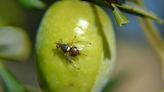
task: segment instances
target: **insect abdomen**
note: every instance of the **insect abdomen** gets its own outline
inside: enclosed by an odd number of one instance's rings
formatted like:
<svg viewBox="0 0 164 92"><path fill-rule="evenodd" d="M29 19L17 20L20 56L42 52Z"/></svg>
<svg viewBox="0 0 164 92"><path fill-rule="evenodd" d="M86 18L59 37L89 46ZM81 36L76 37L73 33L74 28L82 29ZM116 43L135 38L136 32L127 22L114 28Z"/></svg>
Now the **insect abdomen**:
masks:
<svg viewBox="0 0 164 92"><path fill-rule="evenodd" d="M72 47L69 52L70 56L75 56L80 55L80 53L78 49L79 48L73 47Z"/></svg>

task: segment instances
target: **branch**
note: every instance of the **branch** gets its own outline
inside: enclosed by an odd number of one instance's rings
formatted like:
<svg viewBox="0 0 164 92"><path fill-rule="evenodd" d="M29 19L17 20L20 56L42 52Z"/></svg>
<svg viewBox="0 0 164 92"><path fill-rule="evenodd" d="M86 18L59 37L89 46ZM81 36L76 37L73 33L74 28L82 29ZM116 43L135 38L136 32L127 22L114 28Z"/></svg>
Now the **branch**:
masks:
<svg viewBox="0 0 164 92"><path fill-rule="evenodd" d="M163 81L164 79L164 43L161 37L158 32L158 30L152 21L146 18L138 18L139 22L142 27L145 34L148 40L159 56L161 60L162 68L163 73L162 71ZM137 4L142 5L143 5L143 2L140 0L135 0Z"/></svg>

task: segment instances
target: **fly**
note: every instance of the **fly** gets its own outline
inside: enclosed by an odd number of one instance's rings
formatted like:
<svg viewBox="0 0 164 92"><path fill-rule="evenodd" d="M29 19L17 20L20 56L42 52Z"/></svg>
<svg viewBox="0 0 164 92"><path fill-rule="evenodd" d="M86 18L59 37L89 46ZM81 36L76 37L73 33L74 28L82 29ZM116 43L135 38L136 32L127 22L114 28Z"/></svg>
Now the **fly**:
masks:
<svg viewBox="0 0 164 92"><path fill-rule="evenodd" d="M74 59L76 57L80 55L84 55L86 54L81 54L82 49L83 51L84 46L80 48L81 47L76 46L75 43L82 43L80 44L85 43L86 43L90 45L91 43L84 41L75 41L77 42L73 41L76 39L76 36L75 36L72 41L71 43L65 43L61 41L57 42L56 44L56 48L61 50L70 62L74 64L74 65L72 66L77 67L77 64L75 64Z"/></svg>

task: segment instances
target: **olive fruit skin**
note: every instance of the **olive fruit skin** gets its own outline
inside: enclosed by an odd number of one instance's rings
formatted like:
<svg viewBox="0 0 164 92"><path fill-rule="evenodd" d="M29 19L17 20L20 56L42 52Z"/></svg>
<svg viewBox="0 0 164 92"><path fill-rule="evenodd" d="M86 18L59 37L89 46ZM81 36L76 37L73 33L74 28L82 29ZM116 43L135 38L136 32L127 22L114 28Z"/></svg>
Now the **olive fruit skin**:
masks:
<svg viewBox="0 0 164 92"><path fill-rule="evenodd" d="M41 24L37 35L36 46L36 64L38 71L38 75L41 87L44 92L99 92L109 79L115 58L115 39L112 25L110 20L108 16L100 7L85 1L73 1L69 0L67 1L59 1L52 5L46 13L43 19ZM85 49L80 52L86 55L82 55L76 56L74 61L79 68L79 69L75 68L72 64L67 58L60 50L56 48L56 43L60 41L67 43L71 43L74 37L76 37L75 41L86 41L92 44L88 46L79 42Z"/></svg>

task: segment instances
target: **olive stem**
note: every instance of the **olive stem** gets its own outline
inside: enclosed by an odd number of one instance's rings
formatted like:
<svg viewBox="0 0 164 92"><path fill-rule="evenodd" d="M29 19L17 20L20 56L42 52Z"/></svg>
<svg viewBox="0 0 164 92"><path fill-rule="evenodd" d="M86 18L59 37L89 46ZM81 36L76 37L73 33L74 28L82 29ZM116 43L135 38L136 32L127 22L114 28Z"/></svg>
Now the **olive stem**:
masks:
<svg viewBox="0 0 164 92"><path fill-rule="evenodd" d="M138 18L140 24L143 29L144 32L148 40L159 56L161 60L162 68L162 77L164 81L164 44L163 39L162 41L160 34L159 36L158 30L152 21L146 18ZM135 0L136 3L140 5L144 5L144 3L140 0Z"/></svg>

